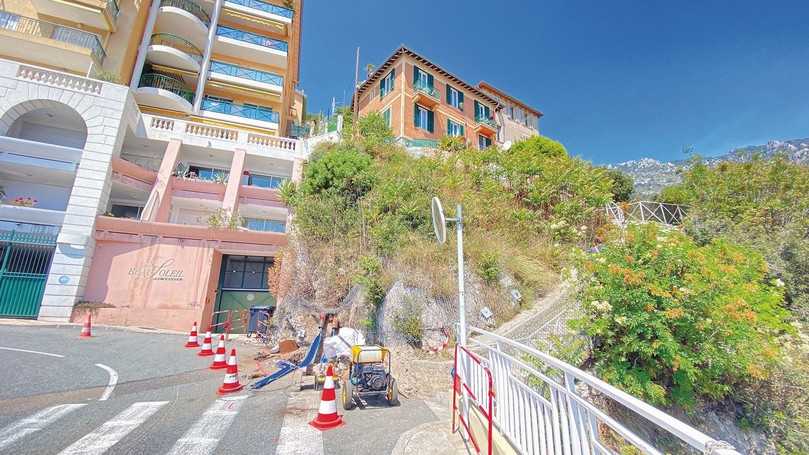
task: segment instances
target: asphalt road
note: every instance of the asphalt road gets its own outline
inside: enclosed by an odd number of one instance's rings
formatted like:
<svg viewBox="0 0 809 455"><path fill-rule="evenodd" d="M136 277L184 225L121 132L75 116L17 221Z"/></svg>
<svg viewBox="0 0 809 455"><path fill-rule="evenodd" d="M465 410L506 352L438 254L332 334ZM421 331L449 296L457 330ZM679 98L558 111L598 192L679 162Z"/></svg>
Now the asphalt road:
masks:
<svg viewBox="0 0 809 455"><path fill-rule="evenodd" d="M94 328L94 338L80 340L77 327L0 326L0 454L195 454L388 454L405 431L437 418L423 401L402 399L402 406L391 408L383 403L372 403L366 408L345 412L345 426L325 432L314 430L308 424L317 411L319 393L312 391L298 392L298 378L288 377L261 390L220 397L215 392L222 382L223 372L208 370L211 359L197 357L195 351L182 348L186 337L156 333L139 333L111 328Z"/></svg>

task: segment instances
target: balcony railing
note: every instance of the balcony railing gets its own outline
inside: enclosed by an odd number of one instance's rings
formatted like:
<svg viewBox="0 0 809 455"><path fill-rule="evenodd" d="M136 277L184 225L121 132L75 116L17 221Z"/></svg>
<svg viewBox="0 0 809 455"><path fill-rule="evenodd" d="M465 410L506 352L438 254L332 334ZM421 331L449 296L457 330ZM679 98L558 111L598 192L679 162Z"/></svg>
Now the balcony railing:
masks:
<svg viewBox="0 0 809 455"><path fill-rule="evenodd" d="M257 45L285 52L288 52L288 43L283 41L229 27L221 25L217 27L217 35L220 36L230 38L248 43Z"/></svg>
<svg viewBox="0 0 809 455"><path fill-rule="evenodd" d="M241 105L226 101L205 97L202 103L202 109L206 111L224 114L237 116L250 119L274 123L279 123L279 113L272 110L272 109L259 106L245 105Z"/></svg>
<svg viewBox="0 0 809 455"><path fill-rule="evenodd" d="M438 148L438 140L422 139L414 139L402 138L401 141L405 147L424 148Z"/></svg>
<svg viewBox="0 0 809 455"><path fill-rule="evenodd" d="M243 67L227 63L215 61L212 61L210 71L212 72L240 78L252 80L258 82L270 84L279 86L283 86L283 77L272 73Z"/></svg>
<svg viewBox="0 0 809 455"><path fill-rule="evenodd" d="M292 19L294 12L293 10L258 0L227 0L233 3L277 15L287 18Z"/></svg>
<svg viewBox="0 0 809 455"><path fill-rule="evenodd" d="M495 121L491 118L479 114L475 114L475 121L480 124L484 124L489 126L492 128L496 129L497 125Z"/></svg>
<svg viewBox="0 0 809 455"><path fill-rule="evenodd" d="M178 8L187 11L195 16L207 26L210 24L210 16L196 3L190 0L161 0L160 6L169 6Z"/></svg>
<svg viewBox="0 0 809 455"><path fill-rule="evenodd" d="M419 81L414 83L413 86L415 90L426 94L436 99L440 99L439 95L437 91L434 87L427 84Z"/></svg>
<svg viewBox="0 0 809 455"><path fill-rule="evenodd" d="M105 8L109 13L112 18L117 18L120 12L120 9L117 0L107 0L106 6Z"/></svg>
<svg viewBox="0 0 809 455"><path fill-rule="evenodd" d="M167 75L156 73L147 73L142 76L140 82L139 87L151 87L169 91L183 98L190 103L193 103L194 95L192 91L188 89L182 81L173 77Z"/></svg>
<svg viewBox="0 0 809 455"><path fill-rule="evenodd" d="M92 33L52 23L10 13L0 10L0 29L4 29L28 35L47 38L84 48L90 50L93 58L99 63L103 61L106 55L98 36Z"/></svg>
<svg viewBox="0 0 809 455"><path fill-rule="evenodd" d="M191 42L175 35L166 33L156 33L151 36L150 44L155 45L163 45L180 50L186 53L199 63L201 63L203 56L202 51Z"/></svg>

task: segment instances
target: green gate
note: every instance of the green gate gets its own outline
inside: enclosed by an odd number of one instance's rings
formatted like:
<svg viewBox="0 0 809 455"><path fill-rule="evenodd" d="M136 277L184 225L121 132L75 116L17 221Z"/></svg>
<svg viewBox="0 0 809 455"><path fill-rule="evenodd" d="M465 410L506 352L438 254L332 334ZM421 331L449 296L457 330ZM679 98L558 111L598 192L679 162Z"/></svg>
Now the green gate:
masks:
<svg viewBox="0 0 809 455"><path fill-rule="evenodd" d="M16 223L0 222L0 273L0 317L25 318L33 318L37 317L56 243L58 228L51 226L45 226Z"/></svg>
<svg viewBox="0 0 809 455"><path fill-rule="evenodd" d="M223 256L216 302L216 311L232 310L235 327L233 332L237 333L247 331L239 323L239 316L241 312L255 306L265 306L274 307L276 301L274 296L269 292L267 277L268 269L273 265L273 257L266 257L227 255ZM223 313L217 313L214 324L223 323L227 316Z"/></svg>

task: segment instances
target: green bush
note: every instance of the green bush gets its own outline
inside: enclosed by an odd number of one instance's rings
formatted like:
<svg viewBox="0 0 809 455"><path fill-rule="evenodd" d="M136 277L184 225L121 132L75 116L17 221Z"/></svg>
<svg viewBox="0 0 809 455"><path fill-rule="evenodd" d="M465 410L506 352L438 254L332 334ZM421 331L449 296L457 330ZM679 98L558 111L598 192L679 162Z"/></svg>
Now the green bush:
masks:
<svg viewBox="0 0 809 455"><path fill-rule="evenodd" d="M372 188L374 181L374 176L372 170L372 160L369 155L348 146L338 146L324 152L319 156L314 157L313 161L307 166L301 188L304 193L310 195L324 193L341 196L347 200L353 202L360 198Z"/></svg>
<svg viewBox="0 0 809 455"><path fill-rule="evenodd" d="M693 405L699 396L717 399L727 396L741 381L766 378L771 367L779 358L779 347L775 338L791 328L784 321L788 313L782 308L784 290L773 283L763 258L752 250L720 240L701 246L680 232L662 230L652 224L639 227L630 227L623 238L616 238L605 246L601 252L583 258L581 266L586 284L581 295L586 316L574 323L595 340L591 356L596 370L603 379L655 404Z"/></svg>
<svg viewBox="0 0 809 455"><path fill-rule="evenodd" d="M407 301L403 307L394 315L393 322L393 327L396 332L403 336L406 342L416 347L420 347L423 335L423 328L421 320L422 308L416 303L412 301Z"/></svg>
<svg viewBox="0 0 809 455"><path fill-rule="evenodd" d="M611 190L614 202L625 202L630 201L634 192L634 179L629 175L617 169L607 169L606 172L612 183Z"/></svg>
<svg viewBox="0 0 809 455"><path fill-rule="evenodd" d="M487 284L491 285L498 282L500 274L499 260L496 254L491 252L489 253L484 253L480 260L478 273Z"/></svg>

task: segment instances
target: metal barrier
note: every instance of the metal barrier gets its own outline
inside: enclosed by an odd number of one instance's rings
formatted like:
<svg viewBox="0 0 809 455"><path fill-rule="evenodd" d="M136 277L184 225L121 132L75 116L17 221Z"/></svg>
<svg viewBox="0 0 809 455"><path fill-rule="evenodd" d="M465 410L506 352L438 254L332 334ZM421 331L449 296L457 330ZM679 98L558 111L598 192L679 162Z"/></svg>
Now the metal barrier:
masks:
<svg viewBox="0 0 809 455"><path fill-rule="evenodd" d="M494 399L493 427L495 431L504 436L517 452L529 454L546 454L595 455L616 453L602 439L602 435L611 434L614 438L624 440L619 444L633 446L644 454L662 455L660 451L584 397L595 393L646 419L659 429L667 432L689 446L705 454L722 455L740 455L733 447L722 441L718 441L648 404L577 368L526 345L477 328L470 328L470 347L483 353L479 357L462 347L456 351L456 375L460 384L471 384L468 390L470 395L479 399L487 390L478 371L464 366L471 364L465 353L492 379L488 391Z"/></svg>
<svg viewBox="0 0 809 455"><path fill-rule="evenodd" d="M494 394L493 381L491 372L480 357L470 351L465 347L456 344L453 382L454 386L453 396L452 425L452 432L458 431L455 420L456 416L465 430L467 439L471 441L477 452L481 453L480 443L476 439L471 428L472 424L469 409L470 401L487 420L486 432L487 436L487 454L492 454L493 434L493 421L494 411L493 406ZM458 402L459 395L461 403Z"/></svg>
<svg viewBox="0 0 809 455"><path fill-rule="evenodd" d="M230 334L232 329L233 323L232 314L232 310L222 310L213 312L211 316L211 321L210 328L211 332L216 332L215 328L220 327L222 328L222 331L225 335L227 339ZM221 319L217 316L221 314L226 315L226 318L224 322L215 322Z"/></svg>

